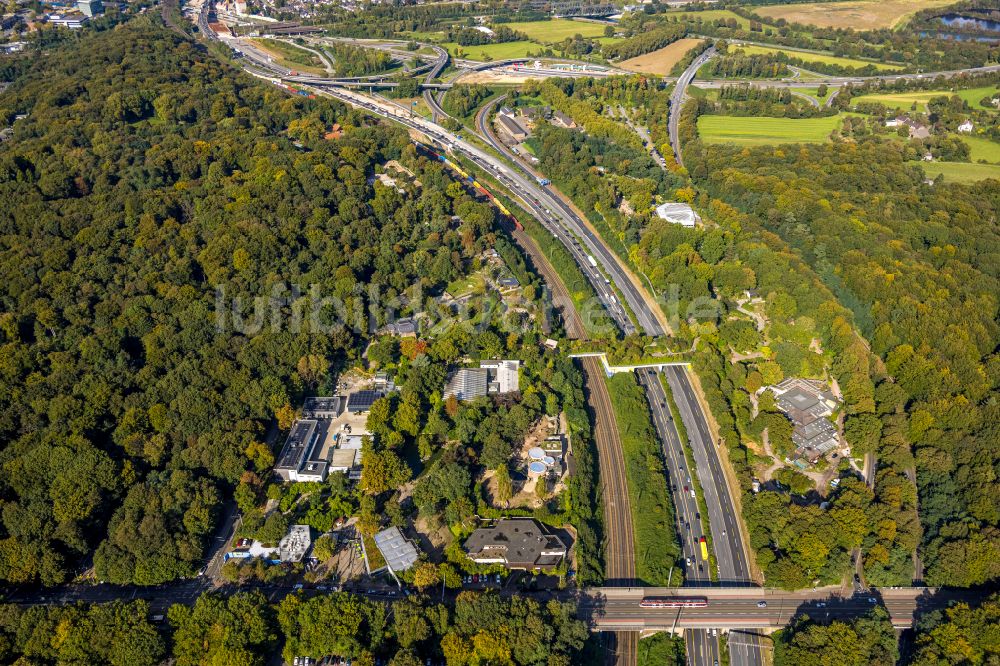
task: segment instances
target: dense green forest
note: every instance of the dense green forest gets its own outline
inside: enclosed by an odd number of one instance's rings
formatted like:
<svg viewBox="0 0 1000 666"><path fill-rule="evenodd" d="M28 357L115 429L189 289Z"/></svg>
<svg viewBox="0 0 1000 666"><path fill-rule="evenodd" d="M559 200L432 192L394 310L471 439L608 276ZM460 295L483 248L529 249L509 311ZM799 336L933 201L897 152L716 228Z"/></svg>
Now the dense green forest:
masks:
<svg viewBox="0 0 1000 666"><path fill-rule="evenodd" d="M896 636L887 611L877 607L867 615L846 622L838 620L826 623L815 622L806 615L799 618L789 627L776 634L774 641L774 666L821 666L834 663L849 666L892 666L898 663L899 655Z"/></svg>
<svg viewBox="0 0 1000 666"><path fill-rule="evenodd" d="M335 72L337 76L346 77L376 74L390 69L395 65L392 59L387 53L373 49L369 49L339 43L325 47L333 56Z"/></svg>
<svg viewBox="0 0 1000 666"><path fill-rule="evenodd" d="M6 279L0 289L0 417L2 518L0 576L5 581L56 583L67 579L81 560L94 551L97 573L103 580L152 584L197 572L221 500L246 473L268 471L274 457L263 441L276 412L298 402L305 391L327 391L336 370L357 356L369 315L381 325L384 313L367 310L372 284L390 301L414 285L426 291L442 290L491 237L494 209L470 199L437 165L427 165L419 199L367 183L377 164L391 158L416 159L405 132L377 126L334 103L289 96L217 64L184 39L141 18L107 32L87 35L30 58L26 72L0 97L0 119L28 112L0 153L0 255ZM362 326L337 326L329 306L293 327L293 308L310 313L310 293L339 300ZM274 306L259 324L253 322L255 296ZM334 121L346 128L345 138L329 142L322 137Z"/></svg>
<svg viewBox="0 0 1000 666"><path fill-rule="evenodd" d="M911 648L908 652L905 663L921 666L948 664L983 664L994 663L1000 660L1000 595L994 594L979 605L957 604L945 610L928 613L917 620Z"/></svg>
<svg viewBox="0 0 1000 666"><path fill-rule="evenodd" d="M721 56L710 61L705 67L705 74L712 77L731 78L780 78L789 75L790 71L785 63L773 54L757 54L747 55L743 49L734 48L730 51L723 52Z"/></svg>
<svg viewBox="0 0 1000 666"><path fill-rule="evenodd" d="M996 224L999 203L997 183L924 186L919 168L905 164L905 148L891 142L866 142L751 149L689 144L691 174L709 193L748 213L787 242L851 311L879 359L880 382L869 405L848 412L848 433L852 425L869 433L882 464L916 472L927 582L933 584L976 585L1000 577L1000 489L997 454L1000 375L998 311L1000 239Z"/></svg>
<svg viewBox="0 0 1000 666"><path fill-rule="evenodd" d="M172 605L165 624L151 623L149 606L144 602L20 608L10 605L0 606L0 658L4 663L57 664L109 664L113 666L152 666L169 657L179 666L226 664L261 666L280 650L286 664L298 657L350 656L359 666L374 666L376 659L394 666L419 666L430 660L452 664L504 663L516 666L540 664L567 666L577 662L588 633L585 622L576 619L574 604L554 601L542 604L530 599L466 592L452 604L440 604L418 597L388 604L345 593L334 593L308 599L292 594L273 606L258 592L239 592L227 598L204 593L192 606Z"/></svg>

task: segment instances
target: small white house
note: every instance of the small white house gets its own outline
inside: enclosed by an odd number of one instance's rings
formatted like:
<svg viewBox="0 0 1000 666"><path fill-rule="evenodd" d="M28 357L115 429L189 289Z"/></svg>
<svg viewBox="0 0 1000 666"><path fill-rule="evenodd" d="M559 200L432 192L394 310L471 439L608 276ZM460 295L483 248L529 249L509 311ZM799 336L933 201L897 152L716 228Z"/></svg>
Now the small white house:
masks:
<svg viewBox="0 0 1000 666"><path fill-rule="evenodd" d="M964 133L970 133L974 130L974 125L971 120L967 120L958 126L957 131Z"/></svg>
<svg viewBox="0 0 1000 666"><path fill-rule="evenodd" d="M890 128L894 128L898 127L904 123L903 119L897 118L892 118L885 121L885 127Z"/></svg>

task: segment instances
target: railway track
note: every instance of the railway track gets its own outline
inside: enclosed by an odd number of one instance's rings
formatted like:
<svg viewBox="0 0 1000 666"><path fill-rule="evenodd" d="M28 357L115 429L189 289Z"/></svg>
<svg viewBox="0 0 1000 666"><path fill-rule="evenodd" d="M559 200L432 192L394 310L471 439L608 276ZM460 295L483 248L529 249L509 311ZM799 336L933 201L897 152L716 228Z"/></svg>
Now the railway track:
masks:
<svg viewBox="0 0 1000 666"><path fill-rule="evenodd" d="M636 585L634 547L630 507L622 448L616 420L600 363L595 357L582 358L587 391L587 398L595 417L594 434L600 465L601 492L604 510L606 539L606 580L612 584L626 586ZM512 234L515 241L527 254L552 291L553 303L560 306L568 338L587 339L587 334L582 319L574 306L568 291L552 265L533 239L524 231L513 230ZM622 666L630 666L636 663L638 636L637 632L615 632L613 644L608 646L608 662Z"/></svg>

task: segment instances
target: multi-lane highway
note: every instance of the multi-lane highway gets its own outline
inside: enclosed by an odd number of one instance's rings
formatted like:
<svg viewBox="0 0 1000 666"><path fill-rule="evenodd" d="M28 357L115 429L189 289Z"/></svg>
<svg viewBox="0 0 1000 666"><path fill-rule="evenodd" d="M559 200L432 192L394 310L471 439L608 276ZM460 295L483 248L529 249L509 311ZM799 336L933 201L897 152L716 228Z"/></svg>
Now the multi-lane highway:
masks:
<svg viewBox="0 0 1000 666"><path fill-rule="evenodd" d="M676 513L676 526L684 560L686 585L695 587L711 585L710 563L702 558L699 540L706 536L701 515L693 490L691 471L687 466L681 440L672 416L658 371L648 368L637 371L639 381L646 391L654 423L659 437L668 474L668 481ZM686 649L690 662L696 664L715 664L719 657L719 642L707 629L693 628L685 632Z"/></svg>
<svg viewBox="0 0 1000 666"><path fill-rule="evenodd" d="M661 336L666 332L665 321L661 323L662 315L653 299L630 273L618 257L562 197L550 185L536 187L547 205L546 212L551 211L566 221L573 237L571 242L580 252L570 249L585 272L593 272L595 262L600 265L600 277L606 284L600 286L598 292L615 321L626 335L641 331L651 336ZM538 183L544 180L544 176L518 160L495 134L489 123L489 114L505 97L499 97L481 109L476 118L476 124L480 134L490 145L514 165L516 170ZM621 306L609 285L613 284L622 295L638 323L638 328Z"/></svg>
<svg viewBox="0 0 1000 666"><path fill-rule="evenodd" d="M571 252L618 326L626 333L642 330L652 336L664 333L654 313L658 304L634 283L614 255L575 212L555 193L535 181L540 176L517 163L488 127L485 112L477 120L477 126L491 144L522 171L510 170L504 163L433 123L417 118L383 100L341 90L325 89L325 93L418 130L446 149L459 153L492 175L530 210ZM717 451L707 426L707 421L686 374L673 370L668 377L690 436L709 511L720 577L735 584L749 584L751 576L740 525ZM734 665L760 663L759 649L751 635L750 640L737 642L732 657ZM707 663L718 655L716 642L705 633L693 634L703 640L689 647L699 663ZM611 280L625 298L636 319L634 324L617 301ZM669 446L669 428L662 413L654 416L665 445ZM684 516L683 529L696 529L685 503L678 503L679 516ZM741 623L742 614L736 613L726 626L758 626L751 622ZM658 394L646 377L646 386L651 405L657 404ZM708 572L688 573L692 581ZM686 537L685 550L691 549L690 539ZM698 68L693 65L691 79ZM706 51L703 62L712 54ZM625 623L616 628L626 629Z"/></svg>
<svg viewBox="0 0 1000 666"><path fill-rule="evenodd" d="M679 137L679 121L680 115L686 95L687 88L696 76L698 70L716 54L714 45L698 56L691 64L678 78L670 98L668 125L669 138L673 151L676 164L683 166Z"/></svg>
<svg viewBox="0 0 1000 666"><path fill-rule="evenodd" d="M684 548L688 579L694 584L706 584L710 582L709 563L701 559L699 539L704 535L696 501L691 495L690 470L686 470L680 441L666 405L666 396L658 376L653 371L642 371L639 382L644 386L664 452L678 513L678 532ZM687 632L688 651L694 664L713 664L718 660L719 650L717 637L702 630ZM652 309L659 305L636 288L640 295L635 302L629 301L642 330L651 335L660 335L662 331ZM530 176L537 178L541 176L520 163L499 140L488 125L488 115L492 107L503 100L499 99L483 109L477 117L477 126L481 134L499 151ZM722 476L722 486L706 493L706 499L711 498L709 504L718 515L724 511L723 506L733 507L728 488ZM762 664L758 648L754 644L743 654L739 645L733 664ZM718 519L720 525L729 525L741 519L732 513ZM720 576L736 576L737 569L728 565L723 569L720 565ZM680 414L686 422L692 419L689 429L695 427L693 412L689 409ZM736 561L727 542L726 562ZM744 566L745 573L737 580L750 582L748 567ZM721 528L722 537L712 537L725 539L729 529ZM704 423L705 418L697 405L698 414ZM723 496L727 499L726 504L720 500ZM716 468L721 465L716 458Z"/></svg>

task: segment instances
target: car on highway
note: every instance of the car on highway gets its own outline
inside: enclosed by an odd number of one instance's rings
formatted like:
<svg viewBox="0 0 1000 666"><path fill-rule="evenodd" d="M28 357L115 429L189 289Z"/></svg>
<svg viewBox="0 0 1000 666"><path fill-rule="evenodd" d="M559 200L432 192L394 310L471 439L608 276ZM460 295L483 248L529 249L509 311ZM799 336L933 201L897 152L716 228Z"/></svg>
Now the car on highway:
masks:
<svg viewBox="0 0 1000 666"><path fill-rule="evenodd" d="M760 608L766 608L767 606L767 602L762 600L757 603L757 607Z"/></svg>
<svg viewBox="0 0 1000 666"><path fill-rule="evenodd" d="M696 495L694 490L693 487L690 491L690 495L692 498L696 498Z"/></svg>
<svg viewBox="0 0 1000 666"><path fill-rule="evenodd" d="M689 490L689 488L686 484L683 488L684 493L687 493Z"/></svg>

